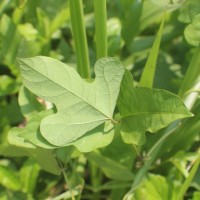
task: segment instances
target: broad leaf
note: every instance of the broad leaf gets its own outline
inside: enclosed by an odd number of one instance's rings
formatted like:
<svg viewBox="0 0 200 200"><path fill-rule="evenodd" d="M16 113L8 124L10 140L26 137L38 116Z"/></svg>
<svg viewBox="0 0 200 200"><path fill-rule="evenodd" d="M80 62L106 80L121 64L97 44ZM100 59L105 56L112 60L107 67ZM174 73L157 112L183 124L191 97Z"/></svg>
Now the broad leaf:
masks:
<svg viewBox="0 0 200 200"><path fill-rule="evenodd" d="M170 181L169 181L165 178L159 175L156 175L150 174L145 181L135 192L134 195L133 200L139 200L143 199L148 200L177 200L177 192L179 188L176 186L174 182Z"/></svg>
<svg viewBox="0 0 200 200"><path fill-rule="evenodd" d="M114 135L114 126L112 123L108 122L104 124L103 124L88 132L83 136L79 138L75 141L69 144L75 145L74 146L81 152L90 152L98 148L104 147L108 145L112 142Z"/></svg>
<svg viewBox="0 0 200 200"><path fill-rule="evenodd" d="M51 110L46 110L36 114L31 117L31 118L28 122L25 128L23 129L18 129L19 135L21 137L25 139L29 142L33 144L34 145L38 146L42 148L49 149L53 149L57 147L55 146L54 146L47 142L42 136L39 129L40 124L42 119L45 117L54 113L53 109L49 109Z"/></svg>
<svg viewBox="0 0 200 200"><path fill-rule="evenodd" d="M124 68L119 61L113 58L108 58L100 59L95 65L96 79L91 83L82 80L75 70L60 62L54 59L46 57L36 57L32 58L19 60L21 72L24 84L31 92L40 97L55 104L57 109L57 113L42 120L40 128L43 137L49 142L54 145L63 146L75 141L89 131L101 124L107 121L113 121L112 117L119 91L120 85L124 72Z"/></svg>
<svg viewBox="0 0 200 200"><path fill-rule="evenodd" d="M135 88L131 86L133 81L130 75L127 71L122 82L121 89L119 97L118 106L120 113L122 117L121 122L121 134L124 142L128 143L132 143L141 145L145 143L145 131L155 132L162 128L166 126L170 123L178 119L192 116L192 114L188 111L179 97L167 91L158 89L142 88Z"/></svg>
<svg viewBox="0 0 200 200"><path fill-rule="evenodd" d="M37 114L36 113L45 109L45 106L40 103L39 102L34 95L30 92L23 86L20 89L19 93L19 97L18 99L21 110L21 111L26 118L28 118L32 116L33 114Z"/></svg>
<svg viewBox="0 0 200 200"><path fill-rule="evenodd" d="M95 149L106 146L111 142L114 136L114 127L112 123L108 122L104 124L103 124L88 132L83 136L79 138L75 141L66 145L69 146L74 145L79 151L84 152L89 152L94 150ZM25 128L21 130L20 136L24 138L31 143L37 146L47 149L53 149L58 148L58 147L51 144L41 135L39 128L40 123L43 118L49 115L54 113L52 109L51 110L47 110L39 113L38 114L33 116L30 120Z"/></svg>
<svg viewBox="0 0 200 200"><path fill-rule="evenodd" d="M182 22L187 23L191 23L191 22L195 15L199 14L200 12L199 0L187 0L189 1L184 1L182 2L182 6L180 8L180 13L178 19Z"/></svg>
<svg viewBox="0 0 200 200"><path fill-rule="evenodd" d="M29 157L33 157L44 170L57 175L60 174L60 169L58 165L57 161L53 152L51 151L53 150L49 150L42 148L38 147L34 145L29 142L24 138L20 137L20 135L24 130L25 129L18 128L15 128L11 129L8 135L8 142L13 146L17 148L22 149L26 152Z"/></svg>
<svg viewBox="0 0 200 200"><path fill-rule="evenodd" d="M192 23L187 26L184 32L185 37L188 43L193 46L197 46L196 47L200 45L200 14L197 15L193 18Z"/></svg>

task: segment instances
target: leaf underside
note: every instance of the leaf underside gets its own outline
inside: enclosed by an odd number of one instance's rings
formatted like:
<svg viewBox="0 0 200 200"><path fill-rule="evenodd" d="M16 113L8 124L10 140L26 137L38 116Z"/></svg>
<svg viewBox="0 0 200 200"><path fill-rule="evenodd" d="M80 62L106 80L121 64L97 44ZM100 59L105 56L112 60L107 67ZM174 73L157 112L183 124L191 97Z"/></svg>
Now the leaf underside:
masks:
<svg viewBox="0 0 200 200"><path fill-rule="evenodd" d="M94 69L96 76L95 80L91 83L84 81L73 68L71 68L57 60L50 58L41 56L25 59L19 59L20 68L24 84L31 92L47 101L53 102L57 109L57 113L44 118L41 122L40 129L42 136L50 143L57 146L65 146L75 141L89 131L107 121L112 121L113 112L115 107L120 88L121 81L124 73L124 68L118 60L114 58L104 58L97 61Z"/></svg>

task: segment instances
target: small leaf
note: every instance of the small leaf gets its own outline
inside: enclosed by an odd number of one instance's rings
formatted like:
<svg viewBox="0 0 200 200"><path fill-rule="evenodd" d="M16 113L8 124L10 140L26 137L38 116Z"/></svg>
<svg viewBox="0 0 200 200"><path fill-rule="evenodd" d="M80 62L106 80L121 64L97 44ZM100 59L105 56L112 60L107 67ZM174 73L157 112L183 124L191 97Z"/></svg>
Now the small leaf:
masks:
<svg viewBox="0 0 200 200"><path fill-rule="evenodd" d="M33 57L35 58L21 59L19 61L24 84L31 92L40 97L55 104L57 109L57 113L53 115L49 116L42 120L40 129L43 136L50 143L57 146L64 146L76 140L82 136L87 132L93 129L104 122L112 120L113 113L119 92L120 85L124 72L124 68L118 60L113 58L104 58L99 60L95 65L96 78L94 82L89 83L81 79L81 78L74 69L69 67L62 63L54 59L46 57Z"/></svg>
<svg viewBox="0 0 200 200"><path fill-rule="evenodd" d="M118 106L121 116L122 116L121 121L121 134L124 142L129 143L137 144L141 145L145 143L145 131L155 132L160 129L165 127L175 120L183 118L192 116L192 114L188 111L179 97L167 91L158 89L142 88L134 88L129 86L131 85L127 83L130 82L130 76L128 77L126 73L122 82L120 93L118 101ZM131 83L133 82L131 79Z"/></svg>
<svg viewBox="0 0 200 200"><path fill-rule="evenodd" d="M133 200L139 200L143 199L148 200L171 200L178 200L176 195L179 188L176 186L174 182L170 181L169 182L166 178L159 175L156 175L150 174L144 182L134 193L134 195Z"/></svg>
<svg viewBox="0 0 200 200"><path fill-rule="evenodd" d="M193 18L192 23L188 25L185 29L184 34L187 41L190 45L198 47L196 46L199 46L200 42L200 14L199 14L197 15Z"/></svg>

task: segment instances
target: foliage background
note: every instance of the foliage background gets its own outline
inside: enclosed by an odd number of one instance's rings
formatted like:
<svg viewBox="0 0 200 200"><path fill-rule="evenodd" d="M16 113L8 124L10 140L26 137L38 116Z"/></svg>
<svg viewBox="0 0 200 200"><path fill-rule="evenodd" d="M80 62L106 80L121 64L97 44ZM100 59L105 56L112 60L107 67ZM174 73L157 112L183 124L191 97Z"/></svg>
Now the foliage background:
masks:
<svg viewBox="0 0 200 200"><path fill-rule="evenodd" d="M0 199L54 199L62 193L69 195L66 191L75 189L76 195L78 185L82 187L85 179L85 184L81 199L122 199L131 186L133 180L148 158L149 152L157 145L162 137L164 130L159 131L155 134L146 133L147 141L143 146L126 145L122 142L120 136L116 136L115 140L107 147L95 152L84 154L76 153L69 159L60 150L61 158L70 160L67 169L69 180L67 185L63 177L48 172L55 172L59 167L48 153L37 150L33 155L22 148L12 144L8 134L12 127L24 127L29 116L24 117L20 109L18 98L22 83L18 65L16 58L25 58L40 55L49 56L66 63L76 69L76 59L74 43L70 25L69 1L63 0L35 0L19 1L3 0L0 4L0 144ZM166 1L142 0L107 0L107 23L108 55L119 58L125 67L132 73L135 85L137 86L164 13L167 9L166 19L159 54L153 87L167 90L180 95L184 100L184 95L180 93L187 70L196 51L199 47L199 18L200 10L198 0L169 1L166 8ZM176 199L177 191L190 174L189 170L199 155L199 147L200 141L199 128L199 99L197 98L191 110L194 114L193 118L185 119L179 127L170 136L165 139L162 147L159 151L154 162L148 168L148 173L141 185L137 188L133 199ZM83 0L84 12L90 62L92 73L94 64L96 60L96 51L94 9L92 0ZM199 199L200 193L200 172L199 168L185 195L185 199ZM25 93L33 103L30 113L34 113L43 110L43 105L35 103L35 97L29 93ZM187 76L191 81L187 81L185 89L190 90L191 82L194 78L198 80L199 74L199 61L197 61L197 70ZM194 20L196 18L196 26Z"/></svg>

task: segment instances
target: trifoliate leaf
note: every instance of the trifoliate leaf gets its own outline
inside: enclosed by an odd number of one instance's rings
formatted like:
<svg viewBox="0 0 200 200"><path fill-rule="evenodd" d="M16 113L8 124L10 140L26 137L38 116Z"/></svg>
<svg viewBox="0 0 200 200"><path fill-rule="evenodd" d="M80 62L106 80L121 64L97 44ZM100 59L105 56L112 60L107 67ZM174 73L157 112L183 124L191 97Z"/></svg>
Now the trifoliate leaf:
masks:
<svg viewBox="0 0 200 200"><path fill-rule="evenodd" d="M57 113L43 119L40 127L41 133L46 140L52 144L58 146L64 146L75 141L89 131L107 121L113 121L112 117L119 91L121 82L124 72L124 68L118 60L113 58L103 58L96 62L94 70L97 78L91 83L89 83L81 79L81 78L75 70L60 62L54 59L46 57L33 57L35 58L21 59L19 61L24 84L31 92L40 97L55 104L57 109Z"/></svg>
<svg viewBox="0 0 200 200"><path fill-rule="evenodd" d="M130 79L130 75L127 71L122 81L120 93L119 97L118 106L121 116L121 134L124 142L128 143L132 143L136 144L141 145L145 143L145 131L155 132L162 128L166 127L167 125L176 120L179 119L192 116L192 114L188 111L183 103L179 97L167 91L159 89L142 88L138 88L130 87L130 80L132 84L133 80Z"/></svg>

